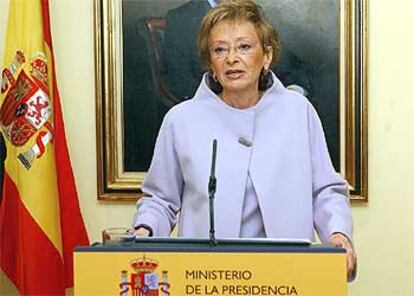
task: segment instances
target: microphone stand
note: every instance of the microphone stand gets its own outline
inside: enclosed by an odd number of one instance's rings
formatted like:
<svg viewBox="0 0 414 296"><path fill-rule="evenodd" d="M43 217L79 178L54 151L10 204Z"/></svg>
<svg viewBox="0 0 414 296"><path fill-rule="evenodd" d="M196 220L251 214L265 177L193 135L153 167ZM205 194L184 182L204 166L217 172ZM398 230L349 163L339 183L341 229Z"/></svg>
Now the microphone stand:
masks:
<svg viewBox="0 0 414 296"><path fill-rule="evenodd" d="M215 176L215 166L216 162L217 146L217 141L218 140L214 139L212 149L213 149L212 154L211 172L210 175L208 185L209 202L210 224L209 239L210 237L210 246L214 246L217 245L217 241L215 237L214 218L214 197L216 190L217 180Z"/></svg>

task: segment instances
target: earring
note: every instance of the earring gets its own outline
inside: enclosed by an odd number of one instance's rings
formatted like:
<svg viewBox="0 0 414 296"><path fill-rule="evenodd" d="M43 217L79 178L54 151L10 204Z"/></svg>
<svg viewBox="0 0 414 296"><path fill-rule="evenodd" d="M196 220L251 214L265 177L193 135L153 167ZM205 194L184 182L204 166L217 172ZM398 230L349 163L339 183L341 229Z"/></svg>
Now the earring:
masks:
<svg viewBox="0 0 414 296"><path fill-rule="evenodd" d="M266 91L273 83L272 77L270 74L270 73L269 69L265 69L268 67L264 67L261 72L259 78L259 83L258 87L260 91Z"/></svg>
<svg viewBox="0 0 414 296"><path fill-rule="evenodd" d="M213 92L217 94L221 93L223 89L215 74L210 70L208 73L208 83L210 88Z"/></svg>

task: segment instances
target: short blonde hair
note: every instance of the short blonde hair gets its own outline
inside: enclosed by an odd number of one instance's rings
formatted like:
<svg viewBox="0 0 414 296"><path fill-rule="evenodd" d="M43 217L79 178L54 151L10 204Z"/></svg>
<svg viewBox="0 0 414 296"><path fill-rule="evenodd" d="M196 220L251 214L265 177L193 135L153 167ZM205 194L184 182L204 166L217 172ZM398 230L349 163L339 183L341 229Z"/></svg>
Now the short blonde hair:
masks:
<svg viewBox="0 0 414 296"><path fill-rule="evenodd" d="M271 46L273 50L272 64L276 64L278 62L280 54L280 43L277 31L267 20L261 11L260 7L251 0L223 0L220 4L210 10L204 17L200 26L197 43L199 55L204 66L210 69L210 56L209 43L210 33L213 27L219 22L225 20L236 21L247 21L253 24L255 28L262 45L264 52L268 52L267 47Z"/></svg>

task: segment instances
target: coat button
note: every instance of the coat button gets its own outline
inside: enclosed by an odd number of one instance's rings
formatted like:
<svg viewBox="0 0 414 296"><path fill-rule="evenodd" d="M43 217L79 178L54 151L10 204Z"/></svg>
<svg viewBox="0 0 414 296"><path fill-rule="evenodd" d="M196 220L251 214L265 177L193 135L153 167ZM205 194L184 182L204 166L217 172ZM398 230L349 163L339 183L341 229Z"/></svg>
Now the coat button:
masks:
<svg viewBox="0 0 414 296"><path fill-rule="evenodd" d="M251 147L253 143L245 138L244 137L240 137L238 140L239 143L246 147Z"/></svg>

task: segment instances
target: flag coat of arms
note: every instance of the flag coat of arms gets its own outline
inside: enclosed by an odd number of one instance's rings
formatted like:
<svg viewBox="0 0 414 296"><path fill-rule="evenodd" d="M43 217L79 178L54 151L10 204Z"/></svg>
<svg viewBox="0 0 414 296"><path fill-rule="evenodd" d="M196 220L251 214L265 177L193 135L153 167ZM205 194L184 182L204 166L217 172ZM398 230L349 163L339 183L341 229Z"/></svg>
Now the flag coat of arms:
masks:
<svg viewBox="0 0 414 296"><path fill-rule="evenodd" d="M4 140L7 156L4 163L4 175L2 195L0 199L0 295L18 294L25 295L39 294L44 295L63 295L66 288L73 286L73 248L78 245L87 245L89 242L79 207L77 194L65 136L62 114L55 73L49 15L49 4L47 0L10 0L6 41L0 45L5 46L4 62L0 74L0 128Z"/></svg>

